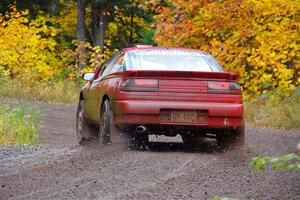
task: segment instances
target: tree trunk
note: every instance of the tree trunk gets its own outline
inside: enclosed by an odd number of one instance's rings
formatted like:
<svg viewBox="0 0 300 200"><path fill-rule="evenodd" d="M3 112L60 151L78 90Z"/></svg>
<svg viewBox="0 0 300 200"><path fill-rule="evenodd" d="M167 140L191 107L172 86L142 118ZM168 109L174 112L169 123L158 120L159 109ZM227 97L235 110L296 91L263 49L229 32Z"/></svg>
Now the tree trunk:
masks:
<svg viewBox="0 0 300 200"><path fill-rule="evenodd" d="M78 46L78 57L77 61L78 65L78 71L77 76L78 78L80 74L80 70L86 67L86 50L83 44L87 39L86 26L85 21L85 17L86 13L85 10L86 0L77 0L77 38L79 43Z"/></svg>
<svg viewBox="0 0 300 200"><path fill-rule="evenodd" d="M86 0L78 0L77 3L77 37L80 42L83 42L87 40L86 26L85 21L86 12L85 11Z"/></svg>
<svg viewBox="0 0 300 200"><path fill-rule="evenodd" d="M134 26L133 22L134 16L134 11L135 7L133 4L131 8L130 24L130 31L129 42L131 47L133 47L134 42L133 41L133 36Z"/></svg>
<svg viewBox="0 0 300 200"><path fill-rule="evenodd" d="M60 14L60 1L58 0L51 0L50 6L49 11L50 9L50 14L53 16L59 16Z"/></svg>
<svg viewBox="0 0 300 200"><path fill-rule="evenodd" d="M99 3L95 0L93 0L92 3L92 25L93 45L96 46L100 46L102 53L103 51L104 45L104 41L105 35L107 28L109 20L109 3Z"/></svg>

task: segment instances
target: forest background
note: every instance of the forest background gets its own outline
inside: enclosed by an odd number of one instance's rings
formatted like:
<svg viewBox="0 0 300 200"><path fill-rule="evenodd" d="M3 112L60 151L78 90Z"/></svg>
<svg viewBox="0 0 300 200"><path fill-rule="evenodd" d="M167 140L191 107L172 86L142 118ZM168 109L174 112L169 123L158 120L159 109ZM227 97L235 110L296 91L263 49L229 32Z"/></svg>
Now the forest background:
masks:
<svg viewBox="0 0 300 200"><path fill-rule="evenodd" d="M79 89L82 83L81 74L99 67L111 55L120 49L138 44L147 44L165 46L185 47L199 49L206 51L214 55L226 70L240 73L240 81L244 94L246 109L246 119L250 123L281 128L300 128L300 1L290 0L135 0L25 0L0 0L0 96L69 103L76 102Z"/></svg>

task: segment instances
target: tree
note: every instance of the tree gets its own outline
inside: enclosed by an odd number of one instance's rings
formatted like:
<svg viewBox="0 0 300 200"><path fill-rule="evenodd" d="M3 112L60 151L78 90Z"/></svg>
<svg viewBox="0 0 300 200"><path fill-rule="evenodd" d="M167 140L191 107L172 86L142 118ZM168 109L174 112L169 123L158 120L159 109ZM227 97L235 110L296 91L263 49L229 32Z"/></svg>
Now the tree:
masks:
<svg viewBox="0 0 300 200"><path fill-rule="evenodd" d="M154 11L159 14L155 15L156 29L155 39L158 44L166 46L180 46L200 49L212 53L228 71L235 71L241 74L241 83L246 93L258 95L276 89L287 95L300 85L300 39L299 35L300 23L299 19L300 5L300 1L288 0L227 0L221 1L165 0L163 4L158 0L152 0Z"/></svg>
<svg viewBox="0 0 300 200"><path fill-rule="evenodd" d="M86 50L83 44L83 43L87 41L87 30L85 22L86 14L85 8L86 6L86 0L77 0L77 32L78 46L79 44L78 51L78 70L80 70L86 67ZM79 74L78 72L77 74Z"/></svg>
<svg viewBox="0 0 300 200"><path fill-rule="evenodd" d="M56 29L47 25L49 23L45 18L41 17L34 20L30 20L28 11L24 11L20 12L16 10L16 5L12 5L9 12L4 15L0 14L0 75L5 74L14 79L15 78L20 80L24 83L31 84L37 82L35 81L45 82L53 80L60 72L63 66L61 62L60 55L56 49L57 47L57 43L54 39L57 33Z"/></svg>
<svg viewBox="0 0 300 200"><path fill-rule="evenodd" d="M9 5L16 3L17 9L18 10L22 11L28 9L30 14L30 17L33 18L37 17L41 11L45 13L47 13L53 16L58 16L59 14L59 0L25 0L27 1L22 0L16 1L18 0L0 0L0 12L4 13L8 11L9 11Z"/></svg>
<svg viewBox="0 0 300 200"><path fill-rule="evenodd" d="M60 1L58 0L51 0L49 12L50 12L52 16L59 16L60 14Z"/></svg>
<svg viewBox="0 0 300 200"><path fill-rule="evenodd" d="M104 46L104 40L109 21L111 20L111 14L112 10L111 8L112 6L110 2L108 1L106 1L92 0L92 29L93 43L95 46L99 46L102 52L103 52Z"/></svg>

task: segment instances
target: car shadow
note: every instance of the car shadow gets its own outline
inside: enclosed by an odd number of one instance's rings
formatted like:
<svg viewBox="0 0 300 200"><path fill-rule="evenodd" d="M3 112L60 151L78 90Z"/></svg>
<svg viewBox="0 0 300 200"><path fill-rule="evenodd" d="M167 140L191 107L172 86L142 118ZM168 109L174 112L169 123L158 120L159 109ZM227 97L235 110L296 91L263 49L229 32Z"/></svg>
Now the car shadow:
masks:
<svg viewBox="0 0 300 200"><path fill-rule="evenodd" d="M146 145L148 146L144 148L144 150L156 152L172 152L176 151L178 152L197 153L205 153L216 154L224 152L224 149L223 149L218 146L217 145L215 141L203 141L194 146L187 146L185 145L181 142L148 142L150 143Z"/></svg>
<svg viewBox="0 0 300 200"><path fill-rule="evenodd" d="M130 142L126 142L114 144L107 145L99 144L97 140L94 138L89 139L83 142L82 142L80 146L84 147L84 149L93 149L102 148L113 145L122 146L126 149L128 149L131 151L140 151L163 152L177 152L196 153L200 153L219 154L228 151L228 149L225 149L217 145L216 140L214 139L204 139L198 142L197 145L191 146L186 146L179 138L171 139L168 137L164 137L162 141L151 141L145 145L141 146L133 146Z"/></svg>

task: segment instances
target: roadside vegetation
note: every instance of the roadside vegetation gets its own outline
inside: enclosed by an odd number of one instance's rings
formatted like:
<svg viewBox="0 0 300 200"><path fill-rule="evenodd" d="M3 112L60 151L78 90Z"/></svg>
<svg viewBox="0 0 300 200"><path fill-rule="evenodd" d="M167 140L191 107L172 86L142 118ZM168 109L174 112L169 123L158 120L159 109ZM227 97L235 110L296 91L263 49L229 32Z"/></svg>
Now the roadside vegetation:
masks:
<svg viewBox="0 0 300 200"><path fill-rule="evenodd" d="M269 156L263 157L256 157L252 158L251 163L252 168L253 166L254 174L257 174L264 171L270 167L272 167L275 172L281 169L292 170L300 170L300 155L292 154L287 154L287 155L275 157L267 157Z"/></svg>
<svg viewBox="0 0 300 200"><path fill-rule="evenodd" d="M39 118L39 111L35 109L30 110L24 105L19 105L13 108L11 108L1 102L0 103L0 144L14 144L19 145L26 144L30 145L38 143L38 130L37 125Z"/></svg>
<svg viewBox="0 0 300 200"><path fill-rule="evenodd" d="M46 102L59 103L73 103L77 102L80 88L79 84L73 81L56 82L42 83L30 85L25 85L17 79L13 80L4 80L0 81L0 96L5 97L21 99L30 100L37 100Z"/></svg>
<svg viewBox="0 0 300 200"><path fill-rule="evenodd" d="M287 129L287 130L291 129L295 129L300 130L300 94L295 92L295 93L289 96L284 96L279 93L272 92L272 93L261 95L258 97L252 98L245 101L245 115L246 123L250 125L262 127L279 128Z"/></svg>

